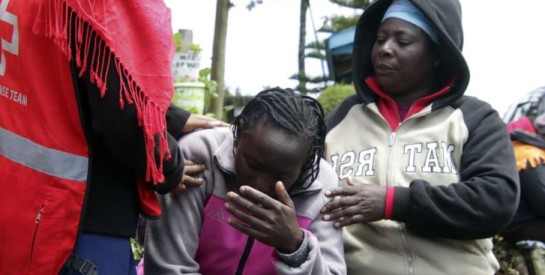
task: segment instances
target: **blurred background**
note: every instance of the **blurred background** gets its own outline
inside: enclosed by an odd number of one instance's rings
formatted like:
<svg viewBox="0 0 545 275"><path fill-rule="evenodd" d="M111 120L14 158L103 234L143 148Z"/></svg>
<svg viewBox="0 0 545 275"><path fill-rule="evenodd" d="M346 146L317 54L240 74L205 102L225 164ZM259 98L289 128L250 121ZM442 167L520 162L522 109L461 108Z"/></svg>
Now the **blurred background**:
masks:
<svg viewBox="0 0 545 275"><path fill-rule="evenodd" d="M213 67L212 57L214 52L216 12L219 5L228 5L227 12L223 11L223 26L225 33L224 58L223 83L212 82L203 84L217 90L218 83L227 92L222 105L223 113L232 112L248 98L267 87L289 87L318 97L325 89L335 90L331 93L345 96L352 92L350 84L338 87L330 87L350 79L338 79L347 73L347 54L351 41L350 26L364 10L369 1L347 0L230 0L165 0L166 5L172 9L173 34L182 29L191 31L191 45L199 52L198 71L205 70L200 77L204 82L214 79L214 71L206 70ZM545 35L543 31L545 24L545 0L520 0L516 1L498 0L461 0L465 38L464 53L471 70L471 80L466 94L475 96L490 103L502 116L510 105L524 97L528 92L545 85ZM212 101L208 98L202 113L214 113L213 102L217 94L212 91ZM304 66L301 68L300 51L300 38L304 38ZM304 22L304 35L299 27ZM300 10L305 10L303 19Z"/></svg>

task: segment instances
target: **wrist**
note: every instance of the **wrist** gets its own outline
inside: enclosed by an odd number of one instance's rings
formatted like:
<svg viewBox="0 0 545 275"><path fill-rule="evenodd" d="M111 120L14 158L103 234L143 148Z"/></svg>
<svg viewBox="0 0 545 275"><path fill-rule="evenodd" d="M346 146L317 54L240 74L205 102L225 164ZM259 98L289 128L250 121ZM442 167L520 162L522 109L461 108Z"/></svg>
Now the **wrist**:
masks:
<svg viewBox="0 0 545 275"><path fill-rule="evenodd" d="M276 253L278 257L282 262L291 267L298 267L302 265L307 259L310 252L308 237L307 233L302 230L301 231L303 235L303 239L301 243L297 249L292 253L287 254L283 253L276 249Z"/></svg>
<svg viewBox="0 0 545 275"><path fill-rule="evenodd" d="M295 238L286 247L277 248L277 250L281 253L285 254L289 254L293 253L298 250L301 246L305 238L305 234L303 230L299 228L298 232L299 233L295 234Z"/></svg>

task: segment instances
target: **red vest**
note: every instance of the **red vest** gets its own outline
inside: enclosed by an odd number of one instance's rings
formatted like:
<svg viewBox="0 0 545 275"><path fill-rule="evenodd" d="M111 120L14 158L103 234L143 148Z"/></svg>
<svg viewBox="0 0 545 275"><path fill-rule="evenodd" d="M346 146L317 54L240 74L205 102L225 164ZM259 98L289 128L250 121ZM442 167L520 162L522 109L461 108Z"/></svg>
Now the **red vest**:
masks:
<svg viewBox="0 0 545 275"><path fill-rule="evenodd" d="M125 7L134 4L130 1L94 1L95 7L84 6L92 2L65 0L1 0L0 5L0 207L0 274L57 274L74 248L80 223L88 173L88 145L83 131L69 65L68 39L77 39L77 49L86 52L86 37L69 38L65 23L73 14L67 11L68 2L75 3L72 7L84 7L81 15L98 17L78 18L77 27L81 28L83 20L89 20L95 23L100 19L122 29L134 30L131 24L142 23L131 16L125 16L131 25L120 25L97 12L88 13L102 4L102 10L127 11ZM128 82L122 85L122 91L111 91L123 93L122 103L136 104L138 112L138 119L144 130L148 159L153 159L153 134L162 133L165 127L164 113L172 92L172 81L168 64L170 43L158 43L167 49L154 47L153 52L157 59L151 59L137 53L137 49L150 50L135 46L133 51L126 52L121 49L112 60ZM160 36L170 42L170 16L140 16L161 24L147 23L143 25L157 27L157 32L149 31L138 37L131 34L130 39L150 41L162 31ZM152 216L160 213L153 193L140 184L139 192L144 210ZM98 63L89 72L102 93L106 92L103 63ZM86 62L110 62L110 56L98 53L86 53L84 60L76 60L77 65L85 67ZM156 167L153 160L148 162L147 178L157 182L163 178L161 166ZM133 6L147 12L167 9L152 2L145 1L143 5ZM102 43L114 43L114 39L106 35L114 33L116 37L123 32L105 33ZM166 136L162 135L159 146L163 150L167 149ZM145 71L157 69L155 76Z"/></svg>
<svg viewBox="0 0 545 275"><path fill-rule="evenodd" d="M57 274L73 249L77 235L86 187L88 163L88 147L82 128L67 57L48 39L33 34L32 29L34 18L29 14L36 8L32 1L3 0L0 5L0 12L3 16L0 28L2 47L0 78L0 170L0 208L2 212L0 216L0 274ZM52 70L57 73L53 74L41 73Z"/></svg>

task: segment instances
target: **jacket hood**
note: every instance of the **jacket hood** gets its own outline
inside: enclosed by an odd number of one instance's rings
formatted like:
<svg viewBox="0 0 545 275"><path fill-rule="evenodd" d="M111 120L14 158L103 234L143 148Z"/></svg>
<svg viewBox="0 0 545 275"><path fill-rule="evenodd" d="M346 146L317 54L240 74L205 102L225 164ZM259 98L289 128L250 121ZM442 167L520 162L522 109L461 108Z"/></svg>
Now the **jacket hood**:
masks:
<svg viewBox="0 0 545 275"><path fill-rule="evenodd" d="M435 27L438 33L441 56L449 58L449 66L454 66L456 79L452 85L449 93L437 99L437 103L443 102L440 106L445 104L452 100L461 96L465 91L469 82L470 74L466 61L461 52L463 47L463 32L461 18L461 6L458 0L409 0L416 5ZM370 89L365 82L365 78L374 75L371 59L371 52L384 14L392 1L390 0L378 0L368 7L360 18L356 28L353 51L353 77L357 93L364 102L370 102L374 101L376 96Z"/></svg>

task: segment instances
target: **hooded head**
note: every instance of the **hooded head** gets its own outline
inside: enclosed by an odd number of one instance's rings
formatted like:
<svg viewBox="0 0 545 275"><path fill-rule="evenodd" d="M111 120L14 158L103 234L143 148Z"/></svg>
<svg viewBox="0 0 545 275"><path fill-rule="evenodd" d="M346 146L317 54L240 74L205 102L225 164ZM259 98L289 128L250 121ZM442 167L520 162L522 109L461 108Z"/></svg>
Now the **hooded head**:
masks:
<svg viewBox="0 0 545 275"><path fill-rule="evenodd" d="M441 72L435 76L443 87L454 79L450 92L440 98L440 102L447 102L462 95L469 82L469 70L466 62L461 52L463 45L463 33L461 21L461 7L458 0L378 0L368 7L360 19L356 28L353 53L353 71L355 85L359 95L367 102L374 101L375 97L374 93L370 90L365 81L366 77L375 76L375 69L373 65L372 54L377 38L378 31L382 24L394 20L402 20L415 26L428 36L432 42L430 55L434 55L438 67L434 72Z"/></svg>
<svg viewBox="0 0 545 275"><path fill-rule="evenodd" d="M426 17L413 3L408 0L394 0L385 13L380 23L382 23L389 18L397 18L403 20L412 24L419 28L427 34L432 40L436 44L438 44L439 40L437 32L435 29L435 27Z"/></svg>

